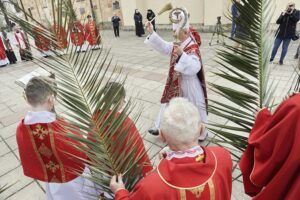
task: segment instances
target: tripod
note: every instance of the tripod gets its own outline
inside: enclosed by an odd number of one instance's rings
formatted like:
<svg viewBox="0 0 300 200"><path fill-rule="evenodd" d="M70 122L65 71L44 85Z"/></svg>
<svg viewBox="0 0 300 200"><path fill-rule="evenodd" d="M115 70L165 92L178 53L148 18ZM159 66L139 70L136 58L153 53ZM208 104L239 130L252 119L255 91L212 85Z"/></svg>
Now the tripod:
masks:
<svg viewBox="0 0 300 200"><path fill-rule="evenodd" d="M217 22L212 36L209 44L211 47L213 39L216 33L217 35L217 41L218 45L220 41L221 43L220 39L220 34L221 36L221 38L223 42L222 43L224 46L225 44L224 37L223 33L224 33L221 21L221 16L217 17Z"/></svg>

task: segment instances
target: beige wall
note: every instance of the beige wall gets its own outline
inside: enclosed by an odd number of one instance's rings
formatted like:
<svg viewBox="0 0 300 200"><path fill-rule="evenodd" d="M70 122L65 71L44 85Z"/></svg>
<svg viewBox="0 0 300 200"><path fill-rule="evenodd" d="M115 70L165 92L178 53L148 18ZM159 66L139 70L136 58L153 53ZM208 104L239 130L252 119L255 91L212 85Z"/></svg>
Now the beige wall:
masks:
<svg viewBox="0 0 300 200"><path fill-rule="evenodd" d="M123 26L133 26L134 22L133 17L135 8L139 9L146 21L146 13L147 9L152 9L156 14L166 3L171 2L174 7L186 7L191 15L190 22L195 24L208 25L215 25L217 16L222 16L222 23L226 24L231 22L224 16L230 14L231 4L231 0L119 0L121 9L113 11L112 8L112 3L116 0L92 0L95 7L95 12L99 23L100 22L110 22L111 17L115 11L121 17ZM26 10L33 6L32 13L37 20L41 14L42 19L45 15L49 18L51 11L51 5L50 0L23 0ZM74 7L77 13L78 19L85 20L86 16L91 13L91 10L89 0L75 0ZM274 0L276 3L276 8L274 12L274 16L272 22L275 23L276 19L285 8L287 3L292 0ZM169 24L168 12L158 17L156 21L157 24ZM296 6L300 11L300 0L294 0ZM80 14L80 8L85 8L85 14ZM41 5L48 1L48 7L46 8Z"/></svg>
<svg viewBox="0 0 300 200"><path fill-rule="evenodd" d="M166 3L171 2L174 7L186 7L191 15L191 23L201 24L208 25L215 25L217 16L222 16L222 24L231 23L225 16L230 14L231 6L231 0L170 0L122 0L122 8L125 25L128 26L133 25L133 17L134 9L137 8L139 9L145 20L146 14L146 10L149 8L153 10L154 12L158 12ZM276 10L274 11L273 24L281 12L285 7L291 0L276 0ZM156 20L157 24L169 24L168 13L165 13ZM300 9L300 0L294 0L296 7Z"/></svg>

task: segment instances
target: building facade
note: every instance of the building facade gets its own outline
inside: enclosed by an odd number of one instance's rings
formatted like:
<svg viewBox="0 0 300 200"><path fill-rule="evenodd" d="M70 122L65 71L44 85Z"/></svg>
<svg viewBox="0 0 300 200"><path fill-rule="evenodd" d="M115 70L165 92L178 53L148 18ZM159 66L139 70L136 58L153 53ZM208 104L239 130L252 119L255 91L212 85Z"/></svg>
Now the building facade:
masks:
<svg viewBox="0 0 300 200"><path fill-rule="evenodd" d="M94 11L94 15L98 23L110 26L111 17L116 12L121 19L123 28L129 28L134 26L133 16L135 9L139 9L145 20L147 9L151 9L155 12L158 12L166 3L171 2L174 7L183 7L187 8L191 15L190 19L191 23L200 26L212 26L216 24L218 16L222 16L222 24L228 24L231 22L225 17L230 14L231 0L165 0L72 0L74 3L74 8L77 14L77 18L83 21L85 20L87 15L92 14L92 10ZM38 19L44 23L53 21L52 10L53 7L50 0L17 0L22 1L25 8L35 19ZM285 9L286 5L291 0L276 0L276 8L273 21L273 24L281 12ZM169 24L168 14L164 13L156 19L157 26L168 26ZM300 10L300 0L295 0L296 5Z"/></svg>

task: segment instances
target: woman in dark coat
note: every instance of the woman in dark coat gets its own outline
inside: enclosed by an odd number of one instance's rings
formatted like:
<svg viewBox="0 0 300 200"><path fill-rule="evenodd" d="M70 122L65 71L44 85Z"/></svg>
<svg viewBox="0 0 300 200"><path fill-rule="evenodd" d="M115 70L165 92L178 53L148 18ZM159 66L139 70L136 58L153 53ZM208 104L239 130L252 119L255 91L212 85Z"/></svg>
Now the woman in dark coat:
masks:
<svg viewBox="0 0 300 200"><path fill-rule="evenodd" d="M143 24L143 18L139 11L138 10L137 8L135 11L134 18L135 24L136 34L139 38L140 37L145 34Z"/></svg>
<svg viewBox="0 0 300 200"><path fill-rule="evenodd" d="M150 21L154 18L155 18L156 15L155 14L151 9L148 9L147 12L147 20ZM152 23L154 31L156 31L155 24L155 19L150 23Z"/></svg>

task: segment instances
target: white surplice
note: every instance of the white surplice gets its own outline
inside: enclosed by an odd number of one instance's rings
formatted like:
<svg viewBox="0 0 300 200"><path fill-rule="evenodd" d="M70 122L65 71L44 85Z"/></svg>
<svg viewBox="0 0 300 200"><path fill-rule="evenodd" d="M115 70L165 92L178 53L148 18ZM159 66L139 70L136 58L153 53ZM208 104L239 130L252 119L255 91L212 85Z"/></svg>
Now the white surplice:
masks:
<svg viewBox="0 0 300 200"><path fill-rule="evenodd" d="M68 182L64 183L46 183L46 200L88 200L86 199L93 200L99 200L100 190L97 191L95 184L86 178L84 177L89 176L90 172L89 168L85 167L83 174L72 180ZM33 112L29 111L24 119L24 125L30 125L38 123L51 123L56 120L56 116L54 113L45 111L37 112Z"/></svg>
<svg viewBox="0 0 300 200"><path fill-rule="evenodd" d="M198 56L193 54L189 55L184 52L181 56L178 62L175 66L175 71L180 72L180 86L183 97L187 99L191 102L197 107L200 114L201 119L203 123L207 124L208 119L204 94L200 81L197 75L201 68L201 64ZM171 56L172 51L173 47L173 42L168 42L164 40L155 32L154 32L146 38L145 43L149 45L154 49L164 55ZM194 44L196 44L190 36L188 39L181 43L180 47L184 49L185 48ZM155 123L155 127L159 128L160 121L161 115L166 106L165 104L161 104L161 109Z"/></svg>

